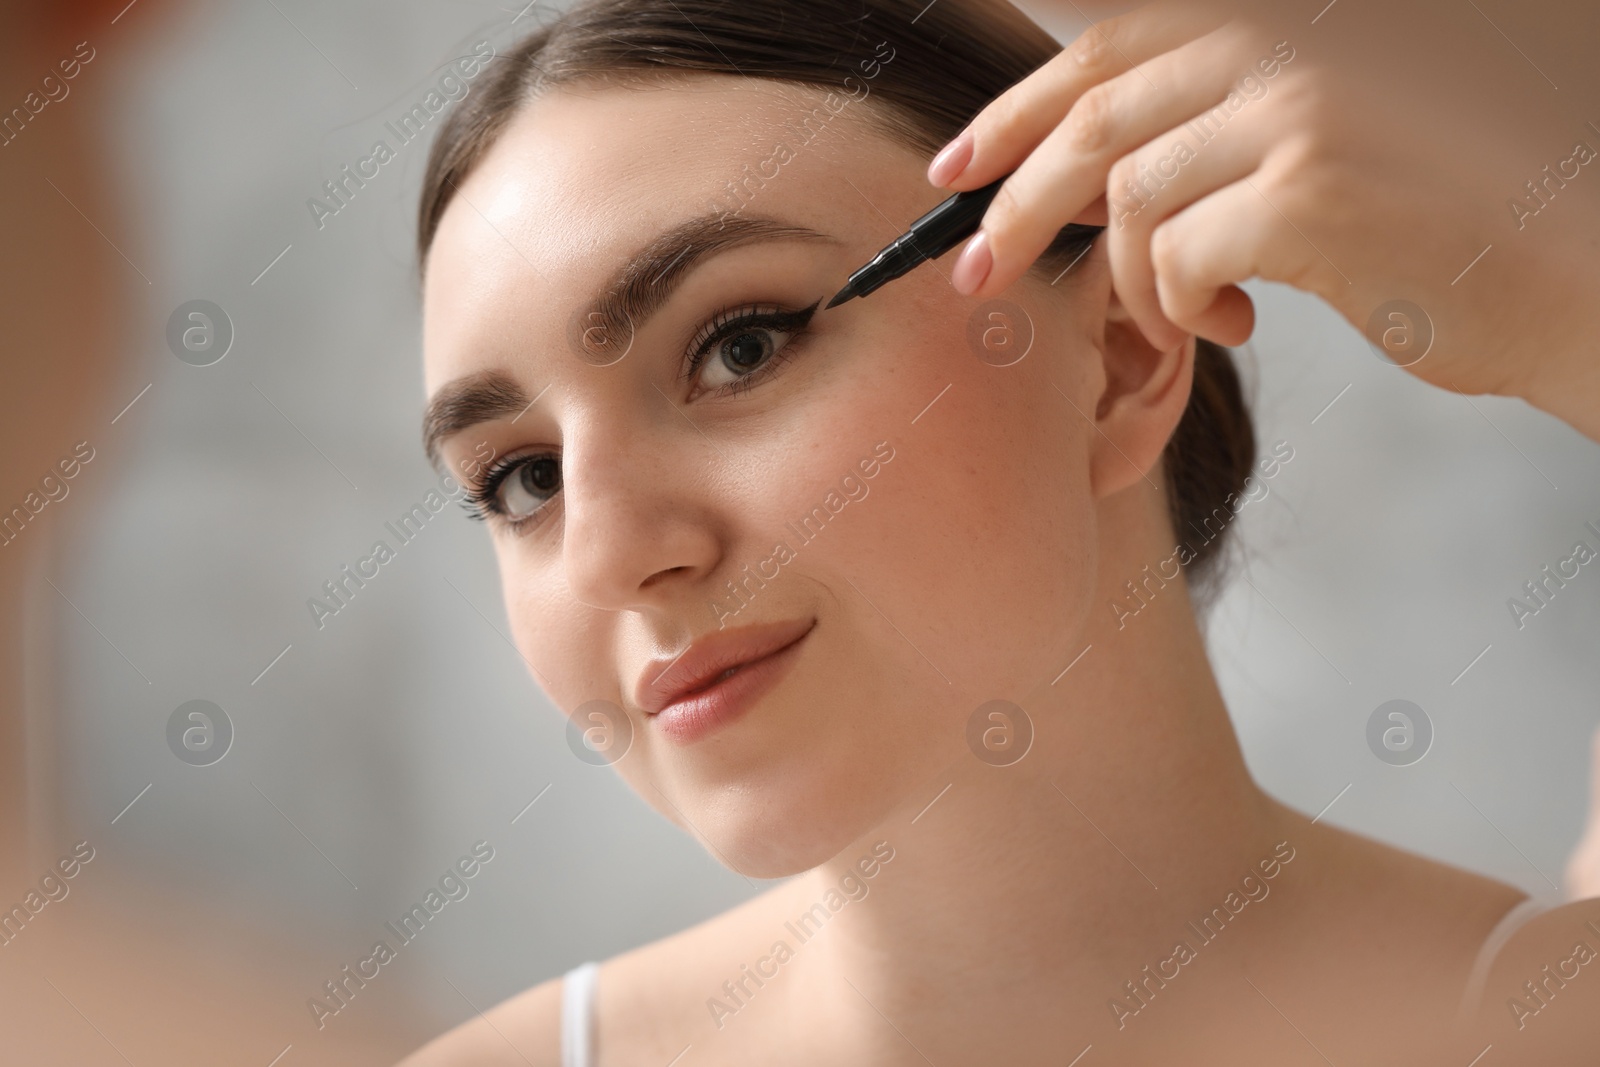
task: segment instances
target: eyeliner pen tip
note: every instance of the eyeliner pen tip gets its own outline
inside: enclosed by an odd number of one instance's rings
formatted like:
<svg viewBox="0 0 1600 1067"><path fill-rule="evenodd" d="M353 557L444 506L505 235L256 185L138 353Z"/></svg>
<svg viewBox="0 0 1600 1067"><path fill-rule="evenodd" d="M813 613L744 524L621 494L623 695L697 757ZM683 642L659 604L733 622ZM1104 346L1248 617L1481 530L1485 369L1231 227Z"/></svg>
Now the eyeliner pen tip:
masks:
<svg viewBox="0 0 1600 1067"><path fill-rule="evenodd" d="M830 309L848 300L853 295L849 287L839 293L825 306L824 310Z"/></svg>

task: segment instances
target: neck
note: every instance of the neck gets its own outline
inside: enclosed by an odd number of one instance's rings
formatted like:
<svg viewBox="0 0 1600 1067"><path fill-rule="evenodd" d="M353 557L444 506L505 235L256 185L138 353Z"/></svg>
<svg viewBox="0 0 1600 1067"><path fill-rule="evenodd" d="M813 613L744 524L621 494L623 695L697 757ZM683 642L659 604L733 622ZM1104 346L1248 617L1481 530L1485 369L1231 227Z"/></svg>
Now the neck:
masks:
<svg viewBox="0 0 1600 1067"><path fill-rule="evenodd" d="M864 999L892 1020L934 1016L959 1001L963 1020L992 1019L996 1033L973 1037L975 1048L1002 1048L1020 1013L1080 1005L1084 1014L1106 1018L1107 1003L1148 962L1169 955L1180 936L1197 943L1187 924L1200 921L1293 831L1282 808L1259 791L1244 763L1181 581L1171 582L1132 620L1096 613L1063 663L1090 647L1065 675L1017 698L1036 731L1031 749L1012 766L994 767L965 753L836 858L793 881L796 914L818 901L883 840L894 855L867 883L868 895L841 908L818 939L811 979L795 995L831 1002L855 1019Z"/></svg>

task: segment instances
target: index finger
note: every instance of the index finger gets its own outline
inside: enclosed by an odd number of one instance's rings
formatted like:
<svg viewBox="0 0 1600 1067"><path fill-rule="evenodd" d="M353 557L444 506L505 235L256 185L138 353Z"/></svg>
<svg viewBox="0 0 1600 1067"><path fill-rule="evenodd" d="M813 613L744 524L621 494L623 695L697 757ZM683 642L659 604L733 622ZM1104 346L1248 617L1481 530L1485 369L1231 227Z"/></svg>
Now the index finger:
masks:
<svg viewBox="0 0 1600 1067"><path fill-rule="evenodd" d="M1128 13L1094 23L1053 58L988 104L935 159L929 169L930 182L957 192L980 188L1011 172L1056 128L1085 91L1209 32L1226 20L1209 6L1181 0L1160 0ZM940 168L955 171L952 176L941 175Z"/></svg>

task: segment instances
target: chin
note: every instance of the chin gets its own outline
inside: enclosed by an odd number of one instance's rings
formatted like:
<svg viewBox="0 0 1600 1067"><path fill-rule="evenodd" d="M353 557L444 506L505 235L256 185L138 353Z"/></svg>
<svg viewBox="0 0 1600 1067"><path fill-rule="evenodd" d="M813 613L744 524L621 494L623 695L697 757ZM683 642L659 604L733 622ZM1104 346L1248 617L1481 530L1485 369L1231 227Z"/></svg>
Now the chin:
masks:
<svg viewBox="0 0 1600 1067"><path fill-rule="evenodd" d="M775 767L768 775L715 790L696 799L692 805L683 803L710 854L730 869L749 878L780 879L808 871L836 857L890 814L895 798L881 794L887 784L881 768L861 767L858 774L817 774L819 766L827 766L826 757L814 755L789 767L787 774Z"/></svg>
<svg viewBox="0 0 1600 1067"><path fill-rule="evenodd" d="M805 872L825 862L838 852L838 848L818 847L797 847L795 843L774 840L770 837L755 836L742 839L739 847L734 851L721 850L719 858L732 870L748 878L769 880L786 878Z"/></svg>
<svg viewBox="0 0 1600 1067"><path fill-rule="evenodd" d="M713 856L737 873L753 879L781 879L806 872L832 859L849 846L854 835L830 832L830 827L816 827L817 833L803 836L783 837L785 827L764 826L739 835L731 846L725 847L719 842Z"/></svg>
<svg viewBox="0 0 1600 1067"><path fill-rule="evenodd" d="M714 860L749 878L778 879L812 870L847 851L927 787L929 780L964 753L965 705L943 693L918 690L897 683L903 674L915 677L920 664L889 671L891 685L844 664L838 666L824 685L796 686L772 696L742 721L732 723L697 747L649 746L646 763L619 766L634 787L665 816L699 840Z"/></svg>

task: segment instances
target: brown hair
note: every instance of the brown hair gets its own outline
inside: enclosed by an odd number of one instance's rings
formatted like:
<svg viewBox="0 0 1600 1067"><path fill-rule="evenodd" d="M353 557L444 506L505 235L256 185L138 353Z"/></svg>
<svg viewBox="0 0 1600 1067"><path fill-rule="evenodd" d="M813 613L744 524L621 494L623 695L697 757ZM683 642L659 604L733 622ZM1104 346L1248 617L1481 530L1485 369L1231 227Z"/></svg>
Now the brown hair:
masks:
<svg viewBox="0 0 1600 1067"><path fill-rule="evenodd" d="M710 74L791 82L853 97L870 77L871 93L858 113L885 135L930 159L988 103L1059 53L1061 44L1004 0L719 0L580 0L503 55L448 117L430 153L419 208L419 255L424 261L442 216L459 185L489 149L519 106L555 86L582 82L626 86ZM1255 458L1254 430L1229 350L1197 338L1193 386L1187 407L1163 454L1169 511L1174 529L1193 555L1186 568L1197 600L1208 602L1218 583L1218 561L1234 498L1242 495ZM1070 226L1062 230L1029 272L1054 279L1077 260L1102 227ZM880 41L892 48L892 61L878 63Z"/></svg>

